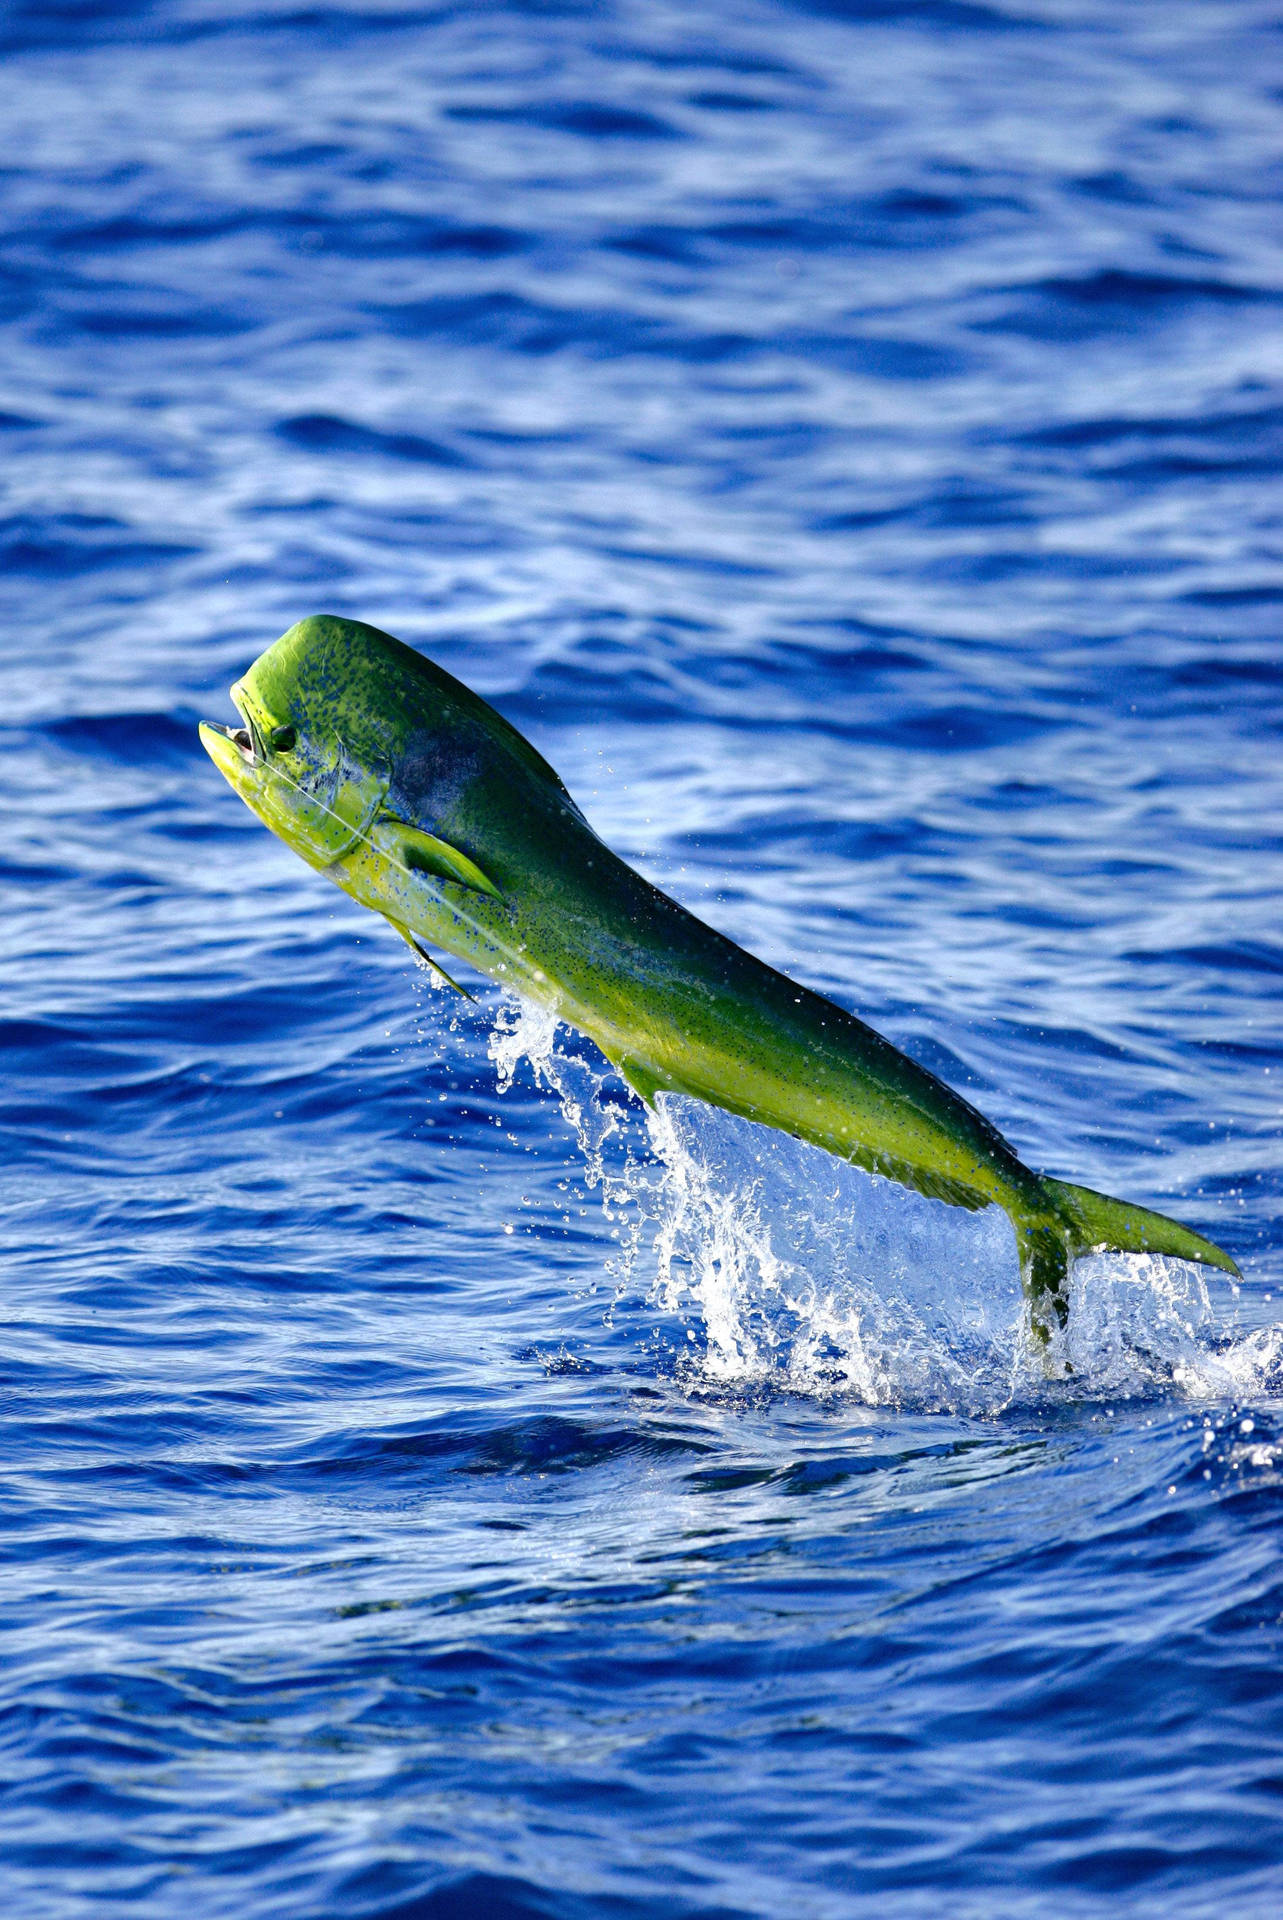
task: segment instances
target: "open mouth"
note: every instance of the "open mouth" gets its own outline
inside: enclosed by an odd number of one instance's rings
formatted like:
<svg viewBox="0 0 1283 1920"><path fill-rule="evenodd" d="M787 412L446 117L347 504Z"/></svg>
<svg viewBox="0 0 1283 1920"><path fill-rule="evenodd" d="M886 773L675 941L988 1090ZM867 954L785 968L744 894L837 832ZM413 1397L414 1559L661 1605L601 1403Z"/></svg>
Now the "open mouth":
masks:
<svg viewBox="0 0 1283 1920"><path fill-rule="evenodd" d="M202 729L228 741L237 748L242 760L248 765L256 764L256 756L253 739L249 730L244 726L236 728L217 722L202 722Z"/></svg>
<svg viewBox="0 0 1283 1920"><path fill-rule="evenodd" d="M245 760L252 764L257 757L261 757L258 736L252 717L240 695L239 685L231 690L231 698L242 723L239 727L227 729L227 736L239 750Z"/></svg>
<svg viewBox="0 0 1283 1920"><path fill-rule="evenodd" d="M212 735L230 743L238 752L241 762L248 766L260 765L263 756L255 723L240 697L240 688L235 686L230 694L240 719L240 725L233 726L218 722L204 722L201 726L202 735Z"/></svg>
<svg viewBox="0 0 1283 1920"><path fill-rule="evenodd" d="M252 764L261 756L257 732L252 718L241 699L239 686L231 689L231 698L241 720L240 726L219 726L218 730L235 745L246 762Z"/></svg>

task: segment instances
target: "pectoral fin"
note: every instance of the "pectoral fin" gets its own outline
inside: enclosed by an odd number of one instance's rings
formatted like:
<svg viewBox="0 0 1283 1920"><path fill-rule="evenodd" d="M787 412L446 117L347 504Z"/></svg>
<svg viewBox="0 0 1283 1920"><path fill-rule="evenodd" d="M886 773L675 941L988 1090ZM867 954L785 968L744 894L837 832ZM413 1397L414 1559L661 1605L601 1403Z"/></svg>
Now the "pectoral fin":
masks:
<svg viewBox="0 0 1283 1920"><path fill-rule="evenodd" d="M499 900L503 899L499 889L470 857L449 843L419 828L408 825L385 813L378 824L386 830L390 830L406 866L471 889Z"/></svg>
<svg viewBox="0 0 1283 1920"><path fill-rule="evenodd" d="M460 985L426 949L405 925L385 915L390 925L401 935L419 958L444 982L463 997L471 1001L476 998L467 989Z"/></svg>

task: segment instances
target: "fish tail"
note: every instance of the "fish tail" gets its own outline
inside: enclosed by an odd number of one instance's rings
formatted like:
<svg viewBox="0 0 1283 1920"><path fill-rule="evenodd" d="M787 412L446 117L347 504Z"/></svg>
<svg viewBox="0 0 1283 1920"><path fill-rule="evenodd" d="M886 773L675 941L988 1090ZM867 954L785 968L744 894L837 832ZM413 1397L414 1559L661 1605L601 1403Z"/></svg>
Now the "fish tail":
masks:
<svg viewBox="0 0 1283 1920"><path fill-rule="evenodd" d="M1241 1272L1234 1260L1213 1242L1160 1213L1098 1193L1093 1190L1042 1176L1041 1183L1055 1212L1015 1218L1022 1276L1030 1302L1035 1332L1045 1343L1068 1318L1068 1271L1074 1257L1093 1251L1144 1252L1161 1254L1218 1268L1236 1277Z"/></svg>
<svg viewBox="0 0 1283 1920"><path fill-rule="evenodd" d="M1216 1244L1163 1214L1089 1190L1043 1176L1043 1183L1072 1224L1074 1254L1098 1250L1156 1253L1215 1267L1237 1277L1241 1272L1235 1261Z"/></svg>
<svg viewBox="0 0 1283 1920"><path fill-rule="evenodd" d="M1045 1346L1067 1323L1069 1306L1068 1293L1069 1270L1074 1251L1069 1231L1058 1217L1042 1215L1035 1217L1014 1217L1022 1280L1030 1308L1031 1322L1035 1337Z"/></svg>

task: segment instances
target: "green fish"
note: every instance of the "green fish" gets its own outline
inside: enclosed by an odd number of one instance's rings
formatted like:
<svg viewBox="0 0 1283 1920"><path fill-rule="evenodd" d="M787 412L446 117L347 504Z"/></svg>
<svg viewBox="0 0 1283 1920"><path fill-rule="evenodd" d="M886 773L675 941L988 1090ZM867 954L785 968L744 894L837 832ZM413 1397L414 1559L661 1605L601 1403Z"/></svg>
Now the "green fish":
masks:
<svg viewBox="0 0 1283 1920"><path fill-rule="evenodd" d="M448 981L433 952L442 948L588 1035L648 1105L661 1092L681 1093L792 1134L876 1174L963 1209L1002 1206L1013 1223L1035 1336L1045 1343L1067 1319L1069 1264L1087 1251L1152 1252L1237 1272L1235 1262L1213 1243L1164 1216L1030 1170L977 1109L851 1014L756 959L642 878L603 844L548 763L495 709L439 667L395 639L360 622L320 615L292 626L230 691L241 726L201 725L202 744L240 797L303 859L389 923Z"/></svg>

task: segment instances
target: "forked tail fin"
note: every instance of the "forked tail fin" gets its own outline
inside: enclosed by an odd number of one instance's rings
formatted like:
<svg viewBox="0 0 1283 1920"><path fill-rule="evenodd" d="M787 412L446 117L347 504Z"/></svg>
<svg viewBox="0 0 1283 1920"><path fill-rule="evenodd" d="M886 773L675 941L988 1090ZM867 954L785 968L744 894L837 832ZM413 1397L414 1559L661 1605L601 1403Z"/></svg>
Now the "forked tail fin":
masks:
<svg viewBox="0 0 1283 1920"><path fill-rule="evenodd" d="M1240 1270L1231 1257L1210 1241L1162 1214L1042 1175L1041 1183L1050 1203L1047 1213L1015 1221L1023 1282L1030 1302L1033 1332L1045 1345L1068 1318L1068 1277L1071 1261L1078 1255L1097 1250L1156 1253L1212 1266L1237 1276Z"/></svg>
<svg viewBox="0 0 1283 1920"><path fill-rule="evenodd" d="M1014 1219L1023 1286L1029 1303L1032 1332L1043 1345L1048 1344L1058 1329L1063 1329L1068 1319L1068 1280L1070 1263L1075 1250L1070 1235L1061 1217L1042 1215L1036 1218Z"/></svg>
<svg viewBox="0 0 1283 1920"><path fill-rule="evenodd" d="M1240 1270L1234 1260L1214 1243L1162 1214L1100 1194L1088 1188L1064 1183L1043 1175L1043 1185L1049 1188L1060 1210L1068 1216L1073 1226L1071 1256L1094 1250L1155 1253L1212 1266L1239 1277Z"/></svg>

